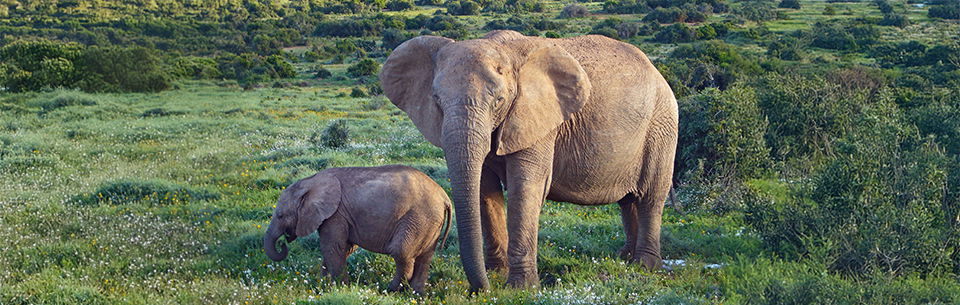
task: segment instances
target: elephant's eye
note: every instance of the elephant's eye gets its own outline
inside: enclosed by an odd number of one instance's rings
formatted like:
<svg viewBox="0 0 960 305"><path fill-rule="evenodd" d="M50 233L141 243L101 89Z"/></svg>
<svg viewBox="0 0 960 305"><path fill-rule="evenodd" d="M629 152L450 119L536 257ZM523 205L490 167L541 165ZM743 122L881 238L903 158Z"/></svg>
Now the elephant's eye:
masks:
<svg viewBox="0 0 960 305"><path fill-rule="evenodd" d="M501 96L497 97L497 99L496 103L498 104L501 104L504 100L505 102L505 98L506 97Z"/></svg>

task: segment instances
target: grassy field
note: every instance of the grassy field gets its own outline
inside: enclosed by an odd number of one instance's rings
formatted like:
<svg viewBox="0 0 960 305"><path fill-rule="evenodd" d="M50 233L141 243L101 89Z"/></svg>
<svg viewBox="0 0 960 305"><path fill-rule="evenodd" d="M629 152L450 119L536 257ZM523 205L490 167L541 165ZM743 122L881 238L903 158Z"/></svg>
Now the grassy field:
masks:
<svg viewBox="0 0 960 305"><path fill-rule="evenodd" d="M826 273L818 262L786 262L763 252L757 239L742 224L741 215L680 214L669 209L664 217L664 258L679 261L670 271L647 272L613 257L624 239L616 206L589 208L548 202L541 219L539 259L543 287L535 291L503 289L503 275L492 274L495 291L471 298L458 259L456 242L437 252L426 295L392 294L384 292L394 266L391 258L359 250L350 260L350 285L339 286L319 278L319 253L316 235L293 243L289 259L275 264L263 254L261 239L281 187L325 167L402 163L419 167L447 187L442 151L426 143L400 110L384 100L344 98L322 89L306 88L242 90L210 83L187 83L178 90L154 94L91 95L70 90L3 96L0 132L0 182L0 240L0 303L8 304L104 304L109 303L154 304L197 303L251 304L300 302L305 304L524 303L612 304L629 303L680 304L703 303L806 303L837 298L853 301L900 302L905 294L923 303L955 302L960 286L950 279L893 278L878 274L854 280ZM334 119L346 120L351 135L348 146L333 149L316 144L318 135ZM775 192L776 182L755 184ZM822 293L809 296L811 287Z"/></svg>

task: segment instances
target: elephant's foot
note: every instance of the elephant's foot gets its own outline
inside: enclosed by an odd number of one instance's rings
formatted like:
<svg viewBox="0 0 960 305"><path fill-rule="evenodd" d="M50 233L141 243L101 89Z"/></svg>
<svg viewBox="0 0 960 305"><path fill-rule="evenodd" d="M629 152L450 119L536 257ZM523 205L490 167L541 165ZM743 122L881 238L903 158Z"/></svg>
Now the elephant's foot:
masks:
<svg viewBox="0 0 960 305"><path fill-rule="evenodd" d="M632 245L625 244L619 251L618 255L619 255L620 259L628 261L631 261L633 256L633 252L635 251L635 247Z"/></svg>
<svg viewBox="0 0 960 305"><path fill-rule="evenodd" d="M642 264L647 270L651 271L655 271L661 268L663 261L659 254L641 251L635 251L632 256L629 262L636 264Z"/></svg>
<svg viewBox="0 0 960 305"><path fill-rule="evenodd" d="M509 287L519 289L530 288L539 286L540 283L538 275L535 268L531 270L517 271L510 269L510 270L507 282L506 282Z"/></svg>
<svg viewBox="0 0 960 305"><path fill-rule="evenodd" d="M423 283L415 283L411 285L414 293L422 296L425 289L425 284Z"/></svg>
<svg viewBox="0 0 960 305"><path fill-rule="evenodd" d="M405 289L406 288L399 279L394 279L388 286L387 291L390 292L397 292Z"/></svg>

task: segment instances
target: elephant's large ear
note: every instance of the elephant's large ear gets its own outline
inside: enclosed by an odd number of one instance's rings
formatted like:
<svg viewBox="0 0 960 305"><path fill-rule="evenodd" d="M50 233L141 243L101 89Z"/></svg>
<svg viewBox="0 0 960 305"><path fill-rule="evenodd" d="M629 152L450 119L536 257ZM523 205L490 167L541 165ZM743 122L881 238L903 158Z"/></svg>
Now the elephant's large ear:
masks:
<svg viewBox="0 0 960 305"><path fill-rule="evenodd" d="M519 94L500 130L497 151L497 155L506 155L529 147L551 132L583 107L589 97L591 86L588 76L577 60L559 46L546 46L531 52L519 72L518 80Z"/></svg>
<svg viewBox="0 0 960 305"><path fill-rule="evenodd" d="M314 231L327 219L333 215L338 208L341 202L341 186L339 180L332 176L326 175L317 175L306 185L307 189L302 195L298 212L297 220L296 235L302 237L310 234Z"/></svg>
<svg viewBox="0 0 960 305"><path fill-rule="evenodd" d="M420 36L404 42L393 51L386 61L380 73L380 81L385 94L396 106L405 111L419 130L430 143L440 147L442 111L433 99L432 85L435 67L434 55L444 46L454 41L447 38L432 36Z"/></svg>

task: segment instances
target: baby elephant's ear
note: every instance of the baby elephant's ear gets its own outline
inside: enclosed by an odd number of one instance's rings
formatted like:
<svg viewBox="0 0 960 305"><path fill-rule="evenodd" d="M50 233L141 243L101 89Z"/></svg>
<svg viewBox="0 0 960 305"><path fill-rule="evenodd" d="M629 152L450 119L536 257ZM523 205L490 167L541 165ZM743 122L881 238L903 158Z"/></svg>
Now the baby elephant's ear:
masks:
<svg viewBox="0 0 960 305"><path fill-rule="evenodd" d="M341 186L339 180L332 176L324 176L318 175L309 183L307 192L303 195L298 213L298 221L296 231L297 236L303 237L310 234L314 231L327 219L333 215L340 205L341 199Z"/></svg>

